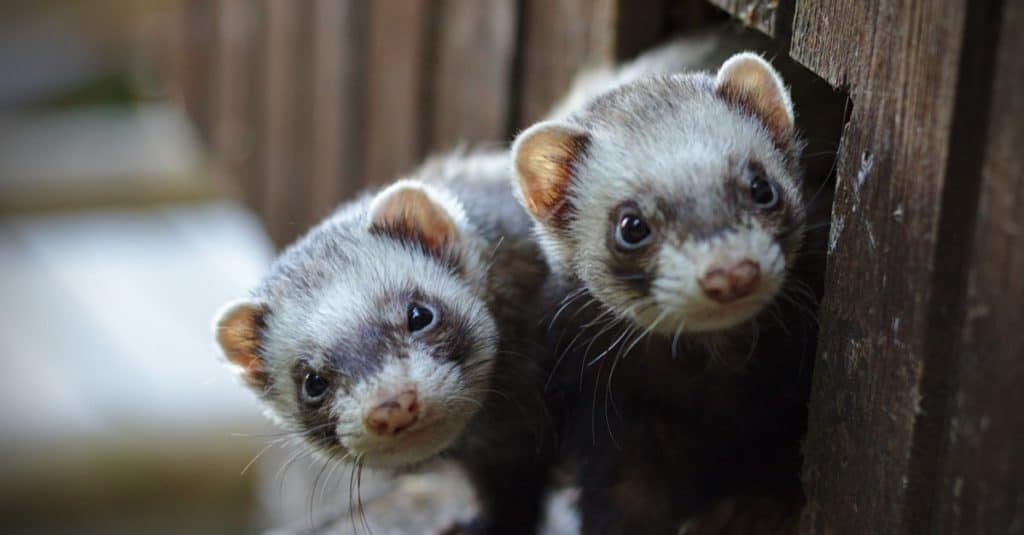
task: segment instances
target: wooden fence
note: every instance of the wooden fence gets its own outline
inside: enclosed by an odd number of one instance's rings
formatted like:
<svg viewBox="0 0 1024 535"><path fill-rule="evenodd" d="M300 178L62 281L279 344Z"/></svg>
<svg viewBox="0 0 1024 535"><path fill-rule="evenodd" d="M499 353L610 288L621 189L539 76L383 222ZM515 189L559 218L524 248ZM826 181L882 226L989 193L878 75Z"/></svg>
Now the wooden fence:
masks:
<svg viewBox="0 0 1024 535"><path fill-rule="evenodd" d="M225 171L241 180L244 198L262 217L276 244L287 243L345 198L366 186L383 184L408 171L427 154L455 147L462 141L505 143L520 129L539 118L568 85L574 73L583 65L613 60L645 49L687 23L705 18L712 10L701 2L641 2L626 16L617 16L619 4L611 0L380 0L181 0L174 60L178 90Z"/></svg>
<svg viewBox="0 0 1024 535"><path fill-rule="evenodd" d="M815 366L804 477L809 500L803 526L814 533L1024 533L1024 209L1024 59L1024 3L995 0L714 0L720 9L772 37L791 57L851 97L852 110L840 144L825 297L819 316L823 334ZM689 26L720 15L702 1L638 0L182 0L176 66L186 103L224 168L241 180L244 198L261 216L278 244L287 242L356 190L396 178L427 154L467 140L507 143L516 131L536 119L566 87L574 71L585 63L625 58Z"/></svg>

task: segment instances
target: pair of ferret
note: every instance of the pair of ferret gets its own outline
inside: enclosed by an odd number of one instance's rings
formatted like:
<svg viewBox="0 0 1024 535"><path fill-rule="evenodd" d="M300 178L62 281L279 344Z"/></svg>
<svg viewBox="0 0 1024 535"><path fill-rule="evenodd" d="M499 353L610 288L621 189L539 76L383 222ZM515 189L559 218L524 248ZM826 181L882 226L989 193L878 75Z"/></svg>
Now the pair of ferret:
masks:
<svg viewBox="0 0 1024 535"><path fill-rule="evenodd" d="M580 490L579 503L584 533L779 532L790 530L800 504L799 441L804 425L806 374L798 366L814 336L788 317L794 313L780 300L799 258L805 225L798 138L789 93L774 68L754 53L733 54L712 74L679 71L719 61L728 46L707 35L658 49L623 67L586 76L550 118L520 133L509 152L454 154L430 160L408 178L346 204L285 251L250 297L227 305L216 322L216 342L283 427L302 434L315 449L338 460L375 468L405 469L444 454L463 465L480 501L479 515L459 529L482 533L532 533L538 528L553 466L570 467Z"/></svg>

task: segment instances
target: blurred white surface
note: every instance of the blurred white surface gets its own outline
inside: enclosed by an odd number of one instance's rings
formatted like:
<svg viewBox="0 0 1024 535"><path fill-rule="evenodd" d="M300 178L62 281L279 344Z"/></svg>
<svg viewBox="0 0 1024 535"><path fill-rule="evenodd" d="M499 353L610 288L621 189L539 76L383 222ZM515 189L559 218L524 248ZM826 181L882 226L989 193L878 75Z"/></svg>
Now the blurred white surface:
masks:
<svg viewBox="0 0 1024 535"><path fill-rule="evenodd" d="M227 440L233 432L249 431L262 419L255 397L241 387L223 365L212 342L210 326L214 312L227 300L241 296L258 280L271 258L272 248L254 217L234 203L215 202L196 205L166 206L152 209L17 217L0 220L0 410L0 443L27 443L133 431L152 436L215 428Z"/></svg>

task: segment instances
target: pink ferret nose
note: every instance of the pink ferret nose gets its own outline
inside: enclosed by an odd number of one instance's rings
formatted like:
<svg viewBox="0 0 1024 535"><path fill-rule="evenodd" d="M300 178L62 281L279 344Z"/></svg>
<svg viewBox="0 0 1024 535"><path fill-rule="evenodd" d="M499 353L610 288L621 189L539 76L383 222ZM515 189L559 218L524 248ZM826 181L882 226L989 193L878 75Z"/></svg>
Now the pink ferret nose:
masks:
<svg viewBox="0 0 1024 535"><path fill-rule="evenodd" d="M415 391L405 391L367 411L364 416L364 423L367 428L378 435L396 435L407 429L418 420L420 405Z"/></svg>
<svg viewBox="0 0 1024 535"><path fill-rule="evenodd" d="M756 289L760 280L760 268L759 263L746 259L727 267L711 266L697 281L707 297L721 304L727 304L749 295Z"/></svg>

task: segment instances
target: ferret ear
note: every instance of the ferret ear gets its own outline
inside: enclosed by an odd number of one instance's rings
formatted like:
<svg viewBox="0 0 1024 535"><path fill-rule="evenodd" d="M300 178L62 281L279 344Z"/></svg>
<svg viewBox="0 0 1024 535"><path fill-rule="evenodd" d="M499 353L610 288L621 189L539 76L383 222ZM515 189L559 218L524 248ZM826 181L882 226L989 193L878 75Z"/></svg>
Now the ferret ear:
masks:
<svg viewBox="0 0 1024 535"><path fill-rule="evenodd" d="M432 253L443 254L448 246L454 243L458 237L458 229L455 218L462 217L461 210L456 201L442 197L422 184L411 180L404 180L395 183L378 194L371 203L369 210L370 230L419 243Z"/></svg>
<svg viewBox="0 0 1024 535"><path fill-rule="evenodd" d="M269 378L260 350L262 342L263 331L265 327L264 318L266 311L266 304L251 300L237 300L229 303L222 308L215 321L215 338L227 360L239 369L245 382L255 389L262 390L268 386Z"/></svg>
<svg viewBox="0 0 1024 535"><path fill-rule="evenodd" d="M578 164L585 155L590 142L588 134L557 122L544 122L533 126L519 135L512 148L514 165L521 196L528 211L541 222L562 224L571 205L568 198L568 191Z"/></svg>
<svg viewBox="0 0 1024 535"><path fill-rule="evenodd" d="M716 93L729 102L740 106L756 116L764 123L776 141L787 146L791 140L794 128L794 113L789 93L777 71L766 61L757 54L750 52L742 52L734 55L725 62L718 71L715 83Z"/></svg>

